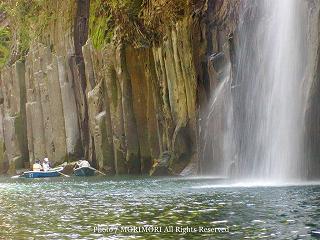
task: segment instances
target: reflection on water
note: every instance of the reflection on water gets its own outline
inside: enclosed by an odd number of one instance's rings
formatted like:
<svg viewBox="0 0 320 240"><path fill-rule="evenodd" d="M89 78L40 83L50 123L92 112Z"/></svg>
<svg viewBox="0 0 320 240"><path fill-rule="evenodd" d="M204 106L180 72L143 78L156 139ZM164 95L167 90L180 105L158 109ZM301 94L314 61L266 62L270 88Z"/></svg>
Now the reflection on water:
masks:
<svg viewBox="0 0 320 240"><path fill-rule="evenodd" d="M100 177L82 178L60 178L51 179L0 179L0 236L6 239L124 239L132 238L139 239L258 239L310 239L309 231L320 228L320 185L275 187L223 187L222 181L211 179L148 178L104 178ZM161 227L161 234L154 231L144 233L142 228L137 233L120 231L129 226L138 227ZM198 230L202 227L211 229L218 228L226 228L230 232L191 232L193 228Z"/></svg>

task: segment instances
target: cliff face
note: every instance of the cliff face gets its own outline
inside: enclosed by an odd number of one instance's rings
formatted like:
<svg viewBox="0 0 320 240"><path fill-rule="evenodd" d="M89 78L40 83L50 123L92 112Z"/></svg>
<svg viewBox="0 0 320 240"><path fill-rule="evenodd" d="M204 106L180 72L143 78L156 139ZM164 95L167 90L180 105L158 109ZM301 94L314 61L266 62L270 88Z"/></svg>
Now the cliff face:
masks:
<svg viewBox="0 0 320 240"><path fill-rule="evenodd" d="M315 39L312 44L309 48L309 55L313 58L312 64L309 64L307 74L306 74L308 78L312 78L312 84L310 87L308 94L308 105L306 109L306 123L305 142L305 146L307 165L308 178L313 180L319 178L320 166L319 152L320 132L320 113L319 109L320 93L320 47L319 43L320 29L319 21L320 22L320 10L319 2L315 1L309 1L310 15L314 17L310 21L310 26L312 26L310 30L310 38Z"/></svg>
<svg viewBox="0 0 320 240"><path fill-rule="evenodd" d="M193 5L192 10L170 25L163 32L163 37L145 46L137 46L127 41L113 41L95 49L89 35L90 8L96 1L79 0L67 6L57 4L52 11L58 11L61 16L51 21L43 38L32 40L26 56L1 70L0 141L0 163L3 171L12 173L17 169L47 156L56 164L69 160L83 158L89 159L94 166L111 174L131 174L148 173L154 161L167 151L170 155L169 165L176 174L183 170L197 173L199 165L199 126L198 119L210 95L210 90L218 84L218 76L209 79L209 71L213 71L208 64L208 57L215 52L225 52L229 61L237 2L231 1L207 0ZM70 22L65 15L72 16Z"/></svg>

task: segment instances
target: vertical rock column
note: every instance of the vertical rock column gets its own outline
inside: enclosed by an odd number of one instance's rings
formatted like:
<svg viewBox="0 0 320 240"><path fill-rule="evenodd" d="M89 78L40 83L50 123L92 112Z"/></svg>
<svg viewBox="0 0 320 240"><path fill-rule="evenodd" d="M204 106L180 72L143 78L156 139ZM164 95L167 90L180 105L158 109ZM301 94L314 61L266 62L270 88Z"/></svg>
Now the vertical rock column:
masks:
<svg viewBox="0 0 320 240"><path fill-rule="evenodd" d="M0 92L0 126L0 174L5 173L5 160L4 155L5 147L4 142L3 125L3 97L1 89ZM0 79L1 81L1 76Z"/></svg>
<svg viewBox="0 0 320 240"><path fill-rule="evenodd" d="M72 72L76 102L79 122L81 140L83 153L82 154L83 157L88 159L89 155L89 141L90 137L89 133L88 110L88 106L86 94L86 84L85 67L82 50L82 46L86 43L88 36L88 24L90 1L88 0L76 0L77 9L76 11L76 15L74 19L74 43L75 55L69 59L69 64Z"/></svg>
<svg viewBox="0 0 320 240"><path fill-rule="evenodd" d="M64 116L60 84L59 79L58 65L56 56L53 56L51 64L47 66L48 82L49 104L50 116L52 117L50 118L52 125L52 134L54 147L53 152L53 156L56 162L63 162L66 157L66 136Z"/></svg>
<svg viewBox="0 0 320 240"><path fill-rule="evenodd" d="M73 158L76 156L80 156L81 151L81 143L79 127L78 119L77 108L74 90L72 82L72 75L70 69L68 72L67 67L66 59L62 56L57 57L59 79L63 111L65 130L66 141L67 153L69 158Z"/></svg>
<svg viewBox="0 0 320 240"><path fill-rule="evenodd" d="M5 151L5 155L9 162L9 173L14 174L16 169L24 167L24 163L28 158L28 150L26 128L26 120L25 102L26 94L24 72L24 64L18 60L14 65L3 70L1 80L2 78L1 86L4 98L2 115L3 121L3 134Z"/></svg>
<svg viewBox="0 0 320 240"><path fill-rule="evenodd" d="M154 48L153 51L156 71L160 86L162 113L163 119L159 122L163 127L163 141L164 150L170 151L172 155L170 164L174 171L179 172L186 167L189 162L196 158L196 94L197 80L194 60L193 43L191 42L192 26L193 22L189 18L185 18L177 23L172 29L167 31L167 37L160 46Z"/></svg>
<svg viewBox="0 0 320 240"><path fill-rule="evenodd" d="M31 49L26 60L26 72L27 102L26 104L28 137L30 160L31 164L37 159L41 159L47 156L52 163L60 163L66 160L68 153L73 154L75 149L74 144L77 140L77 134L71 134L78 131L77 124L77 116L71 118L72 122L72 126L70 126L70 111L74 114L75 106L74 100L65 83L65 74L63 60L58 64L58 58L50 52L48 48L39 44ZM67 123L68 129L65 128ZM67 106L74 106L69 108ZM66 111L63 110L66 107Z"/></svg>
<svg viewBox="0 0 320 240"><path fill-rule="evenodd" d="M158 88L152 85L157 82L152 55L151 56L152 51L148 48L142 48L136 49L132 47L126 47L126 58L127 66L131 81L132 91L132 102L134 114L136 122L137 132L139 140L139 144L141 164L141 173L148 173L152 165L152 160L158 158L160 151L160 147L159 142L161 142L161 138L158 134L158 129L156 113L158 106L154 104L156 100L154 98L157 94Z"/></svg>
<svg viewBox="0 0 320 240"><path fill-rule="evenodd" d="M30 162L31 165L36 159L42 159L47 155L47 151L51 148L48 144L48 138L51 138L52 134L50 133L51 129L48 121L49 113L47 112L48 108L48 104L47 89L43 80L44 74L41 67L39 56L38 46L33 46L30 50L28 55L26 59L26 70L25 74L27 93L27 100L26 107L27 113L28 139ZM43 112L43 107L45 107L45 112ZM46 118L44 121L44 115Z"/></svg>
<svg viewBox="0 0 320 240"><path fill-rule="evenodd" d="M103 55L101 52L97 53L92 47L89 40L88 43L83 46L83 54L86 68L87 84L87 91L89 119L89 127L91 138L91 144L93 145L89 151L93 152L89 155L95 156L98 169L103 170L109 174L113 174L115 171L115 167L113 143L113 136L111 123L110 108L105 87L105 78L103 60Z"/></svg>
<svg viewBox="0 0 320 240"><path fill-rule="evenodd" d="M116 49L116 57L118 64L118 75L120 80L120 84L122 93L122 100L123 114L124 128L126 144L126 159L128 166L128 173L133 174L140 173L141 169L139 141L136 122L135 116L133 111L133 107L132 88L131 79L129 74L126 60L125 47L121 45Z"/></svg>
<svg viewBox="0 0 320 240"><path fill-rule="evenodd" d="M106 67L104 72L105 76L104 82L105 88L105 102L108 104L110 113L110 122L112 129L112 138L114 153L114 162L115 170L116 174L127 174L126 150L125 141L124 124L123 115L122 96L120 82L118 78L116 66L115 51L114 47L109 45L106 49L103 55L103 65Z"/></svg>

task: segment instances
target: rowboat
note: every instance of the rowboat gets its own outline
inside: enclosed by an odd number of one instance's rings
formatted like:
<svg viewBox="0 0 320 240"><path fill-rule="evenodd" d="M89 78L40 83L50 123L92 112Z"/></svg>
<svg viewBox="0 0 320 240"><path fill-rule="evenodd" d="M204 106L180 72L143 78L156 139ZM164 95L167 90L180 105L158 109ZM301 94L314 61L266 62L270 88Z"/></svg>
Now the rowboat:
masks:
<svg viewBox="0 0 320 240"><path fill-rule="evenodd" d="M27 171L21 174L19 177L30 178L42 178L57 177L64 174L61 173L62 169L63 171L63 167L59 167L51 169L50 169L47 171Z"/></svg>
<svg viewBox="0 0 320 240"><path fill-rule="evenodd" d="M311 236L318 238L320 238L320 229L318 230L312 230L311 232Z"/></svg>
<svg viewBox="0 0 320 240"><path fill-rule="evenodd" d="M77 176L93 176L95 173L96 169L95 169L91 167L80 167L75 169L74 170L74 175Z"/></svg>

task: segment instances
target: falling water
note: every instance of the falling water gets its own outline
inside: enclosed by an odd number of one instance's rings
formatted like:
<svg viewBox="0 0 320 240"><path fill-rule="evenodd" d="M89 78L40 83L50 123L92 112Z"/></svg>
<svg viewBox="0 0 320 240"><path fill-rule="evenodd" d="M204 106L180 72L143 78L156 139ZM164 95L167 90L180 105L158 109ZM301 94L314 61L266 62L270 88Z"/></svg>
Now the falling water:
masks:
<svg viewBox="0 0 320 240"><path fill-rule="evenodd" d="M232 136L232 140L224 142L223 151L229 153L228 157L224 154L223 161L227 166L221 173L229 172L237 179L257 179L275 181L281 181L302 180L306 175L306 168L304 158L304 144L305 114L308 98L308 93L312 82L309 69L312 64L310 49L311 43L309 23L310 19L309 4L307 0L249 0L243 2L235 44L236 48L235 53L234 72L232 82L232 103L229 107L232 112L232 128L228 128L223 136ZM227 123L230 116L223 113Z"/></svg>

